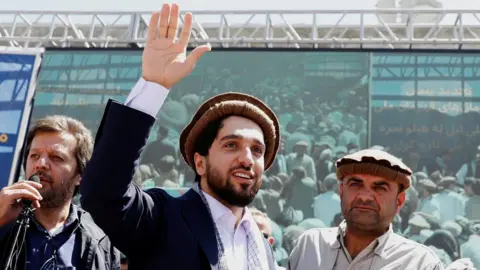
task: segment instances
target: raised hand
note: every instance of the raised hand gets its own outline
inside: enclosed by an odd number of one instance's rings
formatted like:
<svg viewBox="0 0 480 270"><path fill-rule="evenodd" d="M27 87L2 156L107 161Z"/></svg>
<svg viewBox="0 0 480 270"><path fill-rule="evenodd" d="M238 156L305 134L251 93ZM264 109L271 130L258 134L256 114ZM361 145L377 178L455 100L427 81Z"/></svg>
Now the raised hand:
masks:
<svg viewBox="0 0 480 270"><path fill-rule="evenodd" d="M178 41L175 40L178 28L179 14L179 5L173 4L170 8L170 4L164 4L160 12L154 12L152 16L149 24L147 40L142 57L142 76L145 80L157 83L169 89L192 71L200 57L206 52L211 50L210 44L197 47L187 56L186 53L187 46L190 38L192 26L192 13L185 13L183 27Z"/></svg>

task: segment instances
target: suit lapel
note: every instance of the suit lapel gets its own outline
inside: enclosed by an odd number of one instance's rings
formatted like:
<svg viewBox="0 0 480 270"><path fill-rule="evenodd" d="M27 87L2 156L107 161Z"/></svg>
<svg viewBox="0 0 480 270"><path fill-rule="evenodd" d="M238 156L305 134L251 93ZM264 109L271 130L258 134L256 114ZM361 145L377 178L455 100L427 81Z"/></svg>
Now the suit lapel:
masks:
<svg viewBox="0 0 480 270"><path fill-rule="evenodd" d="M211 216L201 198L194 190L191 189L179 198L181 202L182 214L193 234L197 239L200 245L205 253L210 264L215 266L218 262L218 250L217 241L214 228L214 224Z"/></svg>

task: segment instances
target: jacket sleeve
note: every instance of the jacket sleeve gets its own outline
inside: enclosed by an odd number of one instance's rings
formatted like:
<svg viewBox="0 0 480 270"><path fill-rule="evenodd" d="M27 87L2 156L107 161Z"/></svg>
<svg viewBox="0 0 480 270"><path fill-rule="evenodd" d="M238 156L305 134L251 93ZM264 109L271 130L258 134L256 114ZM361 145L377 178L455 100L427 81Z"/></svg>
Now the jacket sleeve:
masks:
<svg viewBox="0 0 480 270"><path fill-rule="evenodd" d="M14 222L11 222L1 227L0 228L0 240L1 242L4 238L11 230L13 228Z"/></svg>
<svg viewBox="0 0 480 270"><path fill-rule="evenodd" d="M13 226L13 223L10 223L1 227L0 228L0 265L2 268L6 264L8 253L9 247L11 244L11 238Z"/></svg>
<svg viewBox="0 0 480 270"><path fill-rule="evenodd" d="M153 242L161 243L158 233L161 229L161 225L164 218L163 213L164 204L162 200L148 194L132 183L133 176L141 153L147 141L151 128L155 122L155 118L147 114L109 99L95 141L94 151L83 175L80 187L82 207L89 212L97 225L107 234L114 245L121 251L128 256L133 253L137 253L142 249L148 249Z"/></svg>

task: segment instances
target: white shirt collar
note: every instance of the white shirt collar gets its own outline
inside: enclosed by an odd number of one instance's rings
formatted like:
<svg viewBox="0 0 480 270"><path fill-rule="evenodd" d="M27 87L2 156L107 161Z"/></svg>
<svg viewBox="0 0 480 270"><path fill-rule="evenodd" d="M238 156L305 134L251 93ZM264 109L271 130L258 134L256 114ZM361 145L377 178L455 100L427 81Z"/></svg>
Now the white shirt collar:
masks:
<svg viewBox="0 0 480 270"><path fill-rule="evenodd" d="M236 218L232 211L216 199L202 190L201 192L204 194L211 211L212 217L215 223L219 225L221 219L234 217L236 221ZM244 207L244 214L242 218L239 223L239 225L244 225L248 229L250 229L250 226L253 224L254 220L248 207Z"/></svg>

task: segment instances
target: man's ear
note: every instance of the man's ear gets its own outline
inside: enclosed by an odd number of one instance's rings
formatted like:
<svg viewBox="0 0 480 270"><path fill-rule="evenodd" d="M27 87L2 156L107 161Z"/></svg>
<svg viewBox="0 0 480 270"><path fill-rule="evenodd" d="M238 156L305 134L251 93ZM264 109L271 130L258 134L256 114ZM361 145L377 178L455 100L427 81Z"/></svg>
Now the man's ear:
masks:
<svg viewBox="0 0 480 270"><path fill-rule="evenodd" d="M403 191L399 193L397 197L396 204L397 202L397 209L396 213L398 214L403 206L405 205L406 199L406 191Z"/></svg>
<svg viewBox="0 0 480 270"><path fill-rule="evenodd" d="M77 174L76 178L75 176L75 183L77 186L80 185L81 180L82 178L80 174Z"/></svg>
<svg viewBox="0 0 480 270"><path fill-rule="evenodd" d="M195 153L194 156L194 162L197 174L201 176L204 176L206 171L206 157L203 156L198 153Z"/></svg>
<svg viewBox="0 0 480 270"><path fill-rule="evenodd" d="M273 246L275 241L273 237L268 237L267 241L269 242L271 246Z"/></svg>

